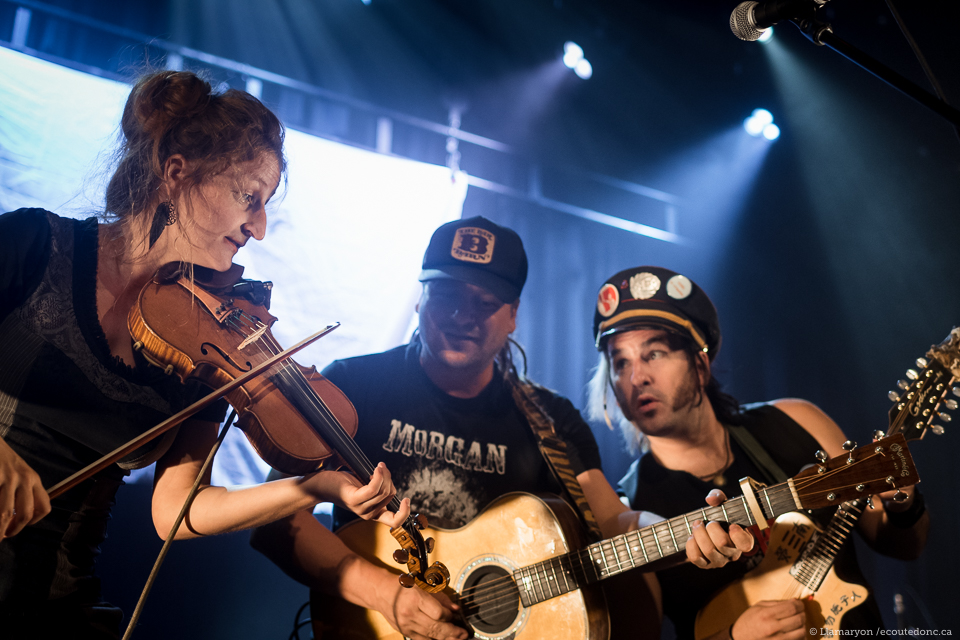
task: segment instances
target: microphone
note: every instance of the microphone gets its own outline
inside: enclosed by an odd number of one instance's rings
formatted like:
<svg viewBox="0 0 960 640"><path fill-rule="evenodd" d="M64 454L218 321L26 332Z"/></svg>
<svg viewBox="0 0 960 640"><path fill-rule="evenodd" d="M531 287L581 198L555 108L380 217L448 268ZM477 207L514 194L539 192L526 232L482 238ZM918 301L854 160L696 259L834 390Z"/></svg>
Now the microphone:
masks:
<svg viewBox="0 0 960 640"><path fill-rule="evenodd" d="M736 7L730 16L730 26L733 33L739 38L746 41L756 41L766 29L782 20L799 18L803 16L812 14L829 0L769 0L762 2L747 0Z"/></svg>

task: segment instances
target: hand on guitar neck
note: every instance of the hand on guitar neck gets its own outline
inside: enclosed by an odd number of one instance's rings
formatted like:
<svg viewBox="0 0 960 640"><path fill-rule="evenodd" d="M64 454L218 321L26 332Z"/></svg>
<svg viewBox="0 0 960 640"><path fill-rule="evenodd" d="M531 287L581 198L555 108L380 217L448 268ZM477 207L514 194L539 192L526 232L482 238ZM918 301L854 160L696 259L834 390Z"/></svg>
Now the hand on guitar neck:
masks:
<svg viewBox="0 0 960 640"><path fill-rule="evenodd" d="M686 552L688 560L700 568L707 569L724 567L728 562L738 560L743 553L749 553L754 549L755 541L754 536L738 524L731 524L727 527L718 522L700 523L693 527L693 532L686 544ZM709 506L717 507L726 501L726 495L717 488L708 493L706 501Z"/></svg>

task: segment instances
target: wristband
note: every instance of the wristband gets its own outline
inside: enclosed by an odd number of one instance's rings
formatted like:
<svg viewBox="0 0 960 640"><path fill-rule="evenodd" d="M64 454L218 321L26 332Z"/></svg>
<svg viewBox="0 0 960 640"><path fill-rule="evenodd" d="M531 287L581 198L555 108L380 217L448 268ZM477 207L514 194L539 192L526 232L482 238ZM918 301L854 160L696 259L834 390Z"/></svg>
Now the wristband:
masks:
<svg viewBox="0 0 960 640"><path fill-rule="evenodd" d="M907 510L900 512L894 512L887 509L887 518L889 523L893 526L900 529L908 529L918 522L926 511L924 497L918 487L914 487L913 501Z"/></svg>

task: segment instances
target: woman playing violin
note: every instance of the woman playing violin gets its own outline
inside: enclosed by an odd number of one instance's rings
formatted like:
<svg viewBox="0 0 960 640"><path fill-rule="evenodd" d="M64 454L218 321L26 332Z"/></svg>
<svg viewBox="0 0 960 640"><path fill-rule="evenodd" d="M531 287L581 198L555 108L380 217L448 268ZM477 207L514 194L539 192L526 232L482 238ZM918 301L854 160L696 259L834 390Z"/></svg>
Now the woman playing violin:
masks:
<svg viewBox="0 0 960 640"><path fill-rule="evenodd" d="M0 216L0 627L5 637L117 638L121 612L101 602L94 566L116 491L128 471L156 462L152 512L157 534L166 538L213 442L225 405L214 405L52 501L44 490L128 441L207 393L147 364L132 344L126 321L140 291L162 265L175 262L226 272L237 252L250 240L264 239L267 201L275 194L284 173L282 124L257 98L235 90L215 94L208 83L191 73L165 71L143 77L132 89L121 119L122 140L117 165L106 190L104 219L70 220L40 209L23 209ZM324 471L241 489L203 485L176 536L184 538L234 531L265 524L325 501L337 502L364 517L395 526L407 517L407 503L395 515L385 508L395 492L388 470L379 464L366 486L347 473Z"/></svg>

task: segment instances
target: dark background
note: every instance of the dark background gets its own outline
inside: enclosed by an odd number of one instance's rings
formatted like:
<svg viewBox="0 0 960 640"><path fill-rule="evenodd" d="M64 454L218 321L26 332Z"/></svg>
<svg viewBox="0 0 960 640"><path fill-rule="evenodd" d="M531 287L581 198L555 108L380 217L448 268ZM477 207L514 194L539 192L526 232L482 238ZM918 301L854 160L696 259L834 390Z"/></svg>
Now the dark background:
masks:
<svg viewBox="0 0 960 640"><path fill-rule="evenodd" d="M960 321L957 240L960 236L960 141L950 124L836 53L808 42L793 25L781 24L768 44L740 42L726 26L734 4L702 1L438 0L233 0L143 2L64 0L47 4L130 31L126 37L97 37L94 30L35 9L28 49L125 78L142 68L144 35L251 65L399 113L446 124L450 107L461 108L463 130L509 144L513 155L460 144L462 170L523 191L538 167L546 197L662 228L662 205L620 190L598 187L590 173L640 184L676 195L677 232L686 242L670 243L602 225L518 198L470 188L463 216L481 214L518 230L527 246L532 270L522 298L518 338L527 348L530 375L583 405L584 386L596 358L590 334L595 293L605 278L626 267L655 263L682 272L705 287L719 309L724 339L714 372L742 402L793 396L812 400L834 418L850 437L865 444L874 429L886 429L887 392L919 356ZM285 637L304 592L249 549L243 534L176 545L145 613L139 637L165 637L186 619L186 637ZM919 562L903 563L860 553L890 627L893 593L903 593L910 624L933 629L960 629L960 618L949 582L960 567L950 542L959 522L950 505L960 486L950 469L960 444L947 423L947 435L912 446L933 520L930 543ZM124 488L102 567L108 595L130 611L158 543L150 527L143 487ZM925 88L930 86L884 1L832 0L824 14L840 37ZM952 104L960 104L960 54L952 3L932 0L899 1L896 5ZM289 126L372 147L371 118L333 105L266 88L263 98ZM446 160L443 138L397 124L393 149L397 154L442 165ZM773 144L745 137L739 124L757 106L771 110L783 134ZM615 483L630 461L616 435L596 424L608 477ZM595 70L588 82L560 70L558 61L565 40L578 41ZM16 3L0 1L0 40L8 41Z"/></svg>

